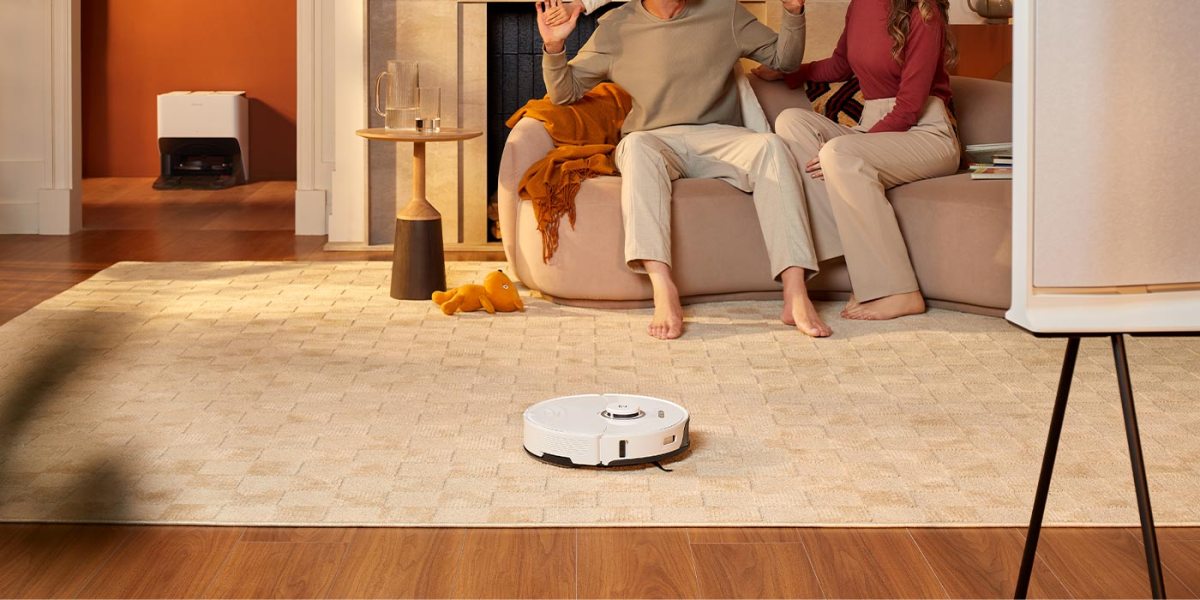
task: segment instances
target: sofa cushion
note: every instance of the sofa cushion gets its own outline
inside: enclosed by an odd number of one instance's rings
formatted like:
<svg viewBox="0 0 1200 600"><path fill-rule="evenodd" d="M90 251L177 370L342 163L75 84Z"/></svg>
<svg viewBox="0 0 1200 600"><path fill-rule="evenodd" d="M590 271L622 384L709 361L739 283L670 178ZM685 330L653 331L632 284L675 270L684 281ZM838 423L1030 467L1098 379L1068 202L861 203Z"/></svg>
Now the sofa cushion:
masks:
<svg viewBox="0 0 1200 600"><path fill-rule="evenodd" d="M813 110L846 127L854 127L858 125L862 117L865 100L856 77L844 82L824 83L808 82L805 86L807 98L811 101Z"/></svg>
<svg viewBox="0 0 1200 600"><path fill-rule="evenodd" d="M812 106L803 89L791 89L782 81L767 82L751 74L748 79L767 117L768 122L773 125L779 114L790 108L800 108L811 111Z"/></svg>
<svg viewBox="0 0 1200 600"><path fill-rule="evenodd" d="M1012 142L1012 83L965 77L951 77L954 99L954 106L959 127L960 140L965 145Z"/></svg>
<svg viewBox="0 0 1200 600"><path fill-rule="evenodd" d="M753 202L749 195L721 181L713 179L682 179L675 182L672 217L672 245L674 274L682 296L700 296L750 291L775 291L780 287L773 281ZM600 177L583 183L576 198L577 228L563 224L558 252L546 263L541 262L536 223L530 203L522 201L518 218L518 228L533 234L520 236L516 243L521 247L513 266L524 283L549 295L566 299L611 300L644 300L652 297L648 278L628 270L624 260L619 177Z"/></svg>
<svg viewBox="0 0 1200 600"><path fill-rule="evenodd" d="M1011 284L1011 181L987 180L971 180L968 172L956 175L920 181L894 188L888 192L905 240L922 291L927 298L984 307L1001 308L1009 307Z"/></svg>

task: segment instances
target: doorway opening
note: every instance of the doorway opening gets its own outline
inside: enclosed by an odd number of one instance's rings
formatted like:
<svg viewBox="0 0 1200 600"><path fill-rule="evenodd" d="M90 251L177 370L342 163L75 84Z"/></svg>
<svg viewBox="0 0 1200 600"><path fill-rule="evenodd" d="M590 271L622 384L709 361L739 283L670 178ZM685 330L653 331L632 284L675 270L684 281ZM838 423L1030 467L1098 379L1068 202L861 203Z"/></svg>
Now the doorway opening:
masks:
<svg viewBox="0 0 1200 600"><path fill-rule="evenodd" d="M163 2L159 0L89 0L81 4L81 28L83 229L140 232L144 240L166 239L203 232L237 233L249 240L266 233L294 237L297 125L297 0L210 0L200 3ZM222 189L154 189L153 183L165 171L159 137L158 95L176 91L245 91L249 126L246 159L247 183ZM220 156L204 154L175 160L182 171L192 167L220 170Z"/></svg>

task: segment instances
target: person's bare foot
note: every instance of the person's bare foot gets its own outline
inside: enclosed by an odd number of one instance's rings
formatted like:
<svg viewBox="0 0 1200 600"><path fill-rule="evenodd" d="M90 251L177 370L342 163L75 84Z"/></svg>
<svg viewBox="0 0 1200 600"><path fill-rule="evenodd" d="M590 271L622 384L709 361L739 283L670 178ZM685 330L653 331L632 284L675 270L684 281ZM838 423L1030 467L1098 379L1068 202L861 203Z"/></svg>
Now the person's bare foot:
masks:
<svg viewBox="0 0 1200 600"><path fill-rule="evenodd" d="M862 305L857 299L852 292L846 304L841 312L840 316L847 319L848 313Z"/></svg>
<svg viewBox="0 0 1200 600"><path fill-rule="evenodd" d="M828 337L832 335L832 329L821 318L816 308L806 294L795 297L785 297L784 307L781 317L782 322L790 326L794 326L801 332L812 337Z"/></svg>
<svg viewBox="0 0 1200 600"><path fill-rule="evenodd" d="M800 332L812 337L828 337L832 335L832 330L822 319L809 298L804 281L804 270L796 266L785 271L782 276L785 288L784 293L784 305L780 320L785 324L796 327Z"/></svg>
<svg viewBox="0 0 1200 600"><path fill-rule="evenodd" d="M923 297L919 291L901 294L897 294L862 303L853 309L847 308L844 315L846 319L861 320L888 320L909 315L921 314L927 309Z"/></svg>
<svg viewBox="0 0 1200 600"><path fill-rule="evenodd" d="M670 274L670 269L663 263L651 261L645 261L645 266L650 277L653 289L654 300L654 314L647 330L650 335L658 339L668 340L679 338L683 332L683 312L678 290Z"/></svg>

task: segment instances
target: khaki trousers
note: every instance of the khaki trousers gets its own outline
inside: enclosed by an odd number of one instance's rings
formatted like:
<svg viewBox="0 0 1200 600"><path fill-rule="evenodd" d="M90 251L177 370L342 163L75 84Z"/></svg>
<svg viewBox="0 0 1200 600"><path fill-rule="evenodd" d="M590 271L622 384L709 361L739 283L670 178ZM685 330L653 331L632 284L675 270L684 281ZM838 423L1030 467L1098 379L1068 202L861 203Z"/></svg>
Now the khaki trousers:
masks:
<svg viewBox="0 0 1200 600"><path fill-rule="evenodd" d="M672 181L682 178L717 178L752 194L771 265L772 275L777 278L787 268L800 267L815 273L817 264L799 170L787 145L779 136L769 133L757 133L745 128L718 124L675 126L627 134L615 149L615 160L623 178L621 198L625 238L625 258L631 269L644 273L641 261L652 260L671 265L671 215Z"/></svg>
<svg viewBox="0 0 1200 600"><path fill-rule="evenodd" d="M856 299L864 302L895 294L920 291L893 209L885 194L887 189L910 182L952 174L957 171L960 155L959 143L944 103L936 97L930 97L916 126L906 132L862 134L891 111L896 99L870 100L866 102L861 123L856 129L843 126L809 110L789 109L780 114L775 123L777 133L787 141L801 167L819 155L824 182L803 175L806 199L812 213L813 233L821 259L844 254Z"/></svg>

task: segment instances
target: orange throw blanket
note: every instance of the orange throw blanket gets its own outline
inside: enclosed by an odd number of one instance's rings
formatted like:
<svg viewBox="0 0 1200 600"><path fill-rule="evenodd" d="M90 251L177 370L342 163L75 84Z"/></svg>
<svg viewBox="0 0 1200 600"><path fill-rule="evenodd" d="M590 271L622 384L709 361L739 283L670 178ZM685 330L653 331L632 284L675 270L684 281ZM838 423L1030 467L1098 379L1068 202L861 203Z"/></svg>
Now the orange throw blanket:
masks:
<svg viewBox="0 0 1200 600"><path fill-rule="evenodd" d="M602 83L575 103L568 105L556 105L547 98L529 101L505 123L512 129L522 117L529 117L543 122L556 147L544 158L533 164L522 177L517 191L521 199L531 200L543 239L543 260L548 262L558 248L558 228L562 217L566 214L573 229L576 221L575 197L583 181L601 175L614 175L617 171L611 155L619 139L623 122L631 107L631 96L613 83Z"/></svg>

